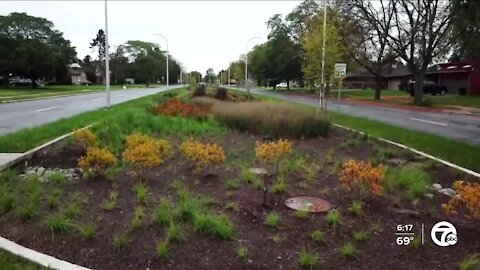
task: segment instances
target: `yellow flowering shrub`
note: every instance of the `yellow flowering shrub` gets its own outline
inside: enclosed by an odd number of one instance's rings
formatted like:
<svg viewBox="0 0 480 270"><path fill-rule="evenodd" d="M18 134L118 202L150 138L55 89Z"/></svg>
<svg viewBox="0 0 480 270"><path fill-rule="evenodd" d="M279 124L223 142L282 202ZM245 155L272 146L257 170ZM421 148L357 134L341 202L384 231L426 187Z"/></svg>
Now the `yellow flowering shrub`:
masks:
<svg viewBox="0 0 480 270"><path fill-rule="evenodd" d="M125 148L123 155L123 160L132 165L135 171L139 174L142 179L144 170L161 164L173 154L173 147L167 140L159 139L161 140L156 140L150 137L140 133L133 133L127 137Z"/></svg>
<svg viewBox="0 0 480 270"><path fill-rule="evenodd" d="M384 165L374 166L369 162L366 163L362 161L358 162L353 160L349 160L344 162L340 173L340 180L345 190L357 192L362 197L370 193L379 196L383 196L383 182L385 175L385 170L383 166Z"/></svg>
<svg viewBox="0 0 480 270"><path fill-rule="evenodd" d="M206 143L202 143L195 140L190 139L180 144L180 149L182 153L186 158L194 163L198 170L208 166L208 167L212 168L220 164L225 161L225 156L224 151L222 147L216 144Z"/></svg>
<svg viewBox="0 0 480 270"><path fill-rule="evenodd" d="M113 154L106 148L102 148L94 146L87 148L86 155L81 157L78 161L81 168L86 172L90 171L94 174L103 174L106 169L111 166L116 165L117 159L114 154Z"/></svg>
<svg viewBox="0 0 480 270"><path fill-rule="evenodd" d="M450 199L448 203L443 204L442 206L444 210L447 214L457 214L457 210L463 207L466 211L466 216L472 219L480 219L480 184L478 183L466 182L458 180L454 182L453 187L458 192L458 196L455 196Z"/></svg>
<svg viewBox="0 0 480 270"><path fill-rule="evenodd" d="M282 159L286 157L292 153L292 143L285 139L279 139L281 140L262 143L257 141L255 149L256 158L261 162L268 165L271 164L275 165L275 174L278 174L279 164Z"/></svg>
<svg viewBox="0 0 480 270"><path fill-rule="evenodd" d="M74 140L85 148L92 147L97 145L97 138L95 134L89 129L82 129L74 132L73 135Z"/></svg>

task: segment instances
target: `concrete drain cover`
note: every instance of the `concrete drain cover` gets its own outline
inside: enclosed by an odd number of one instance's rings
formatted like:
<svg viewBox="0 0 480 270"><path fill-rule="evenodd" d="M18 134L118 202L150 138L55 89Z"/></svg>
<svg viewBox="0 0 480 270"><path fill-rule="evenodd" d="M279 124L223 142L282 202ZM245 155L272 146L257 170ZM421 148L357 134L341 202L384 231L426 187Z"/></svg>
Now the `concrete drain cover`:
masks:
<svg viewBox="0 0 480 270"><path fill-rule="evenodd" d="M286 200L285 203L287 207L297 210L311 212L326 212L330 210L333 206L330 202L329 202L320 198L312 197L294 197Z"/></svg>

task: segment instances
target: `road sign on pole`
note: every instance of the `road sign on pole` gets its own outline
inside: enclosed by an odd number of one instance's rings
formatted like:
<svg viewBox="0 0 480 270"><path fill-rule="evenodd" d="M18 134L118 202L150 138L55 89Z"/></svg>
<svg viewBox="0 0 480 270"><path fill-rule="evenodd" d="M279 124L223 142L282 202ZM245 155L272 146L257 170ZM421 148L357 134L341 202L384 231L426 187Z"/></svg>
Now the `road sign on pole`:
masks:
<svg viewBox="0 0 480 270"><path fill-rule="evenodd" d="M335 66L335 78L342 78L346 76L347 64L345 63L336 63Z"/></svg>
<svg viewBox="0 0 480 270"><path fill-rule="evenodd" d="M342 82L343 79L346 75L347 64L343 63L336 63L335 66L335 78L338 78L339 80L339 85L337 93L338 93L337 107L337 111L340 111L341 92Z"/></svg>

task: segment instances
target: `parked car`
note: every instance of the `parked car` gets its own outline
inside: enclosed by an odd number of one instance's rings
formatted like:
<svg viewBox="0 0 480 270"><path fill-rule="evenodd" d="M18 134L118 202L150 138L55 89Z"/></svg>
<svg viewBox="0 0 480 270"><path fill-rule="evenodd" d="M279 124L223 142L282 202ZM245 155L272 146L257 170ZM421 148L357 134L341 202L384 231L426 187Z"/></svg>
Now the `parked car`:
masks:
<svg viewBox="0 0 480 270"><path fill-rule="evenodd" d="M287 88L287 83L285 82L281 82L283 83L276 84L276 88Z"/></svg>
<svg viewBox="0 0 480 270"><path fill-rule="evenodd" d="M444 86L439 85L436 83L432 81L424 81L423 88L423 93L425 94L438 95L436 94L442 95L446 94L448 89ZM414 96L415 86L415 81L412 80L408 82L408 86L407 91L411 96Z"/></svg>

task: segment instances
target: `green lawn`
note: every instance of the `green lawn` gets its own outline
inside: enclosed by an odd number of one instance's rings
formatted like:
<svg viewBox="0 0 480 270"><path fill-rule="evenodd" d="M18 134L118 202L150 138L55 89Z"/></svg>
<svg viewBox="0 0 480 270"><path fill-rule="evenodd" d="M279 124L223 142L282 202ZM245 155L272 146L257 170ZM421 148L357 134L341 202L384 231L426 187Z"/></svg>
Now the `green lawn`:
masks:
<svg viewBox="0 0 480 270"><path fill-rule="evenodd" d="M37 89L25 88L0 88L0 103L2 102L14 100L32 99L39 98L62 95L71 95L91 92L100 91L105 91L105 85L91 85L87 86L83 85L57 85L55 86L51 86L41 87ZM146 85L127 85L127 89L136 88L144 88ZM123 89L123 85L112 85L110 89L115 90Z"/></svg>
<svg viewBox="0 0 480 270"><path fill-rule="evenodd" d="M440 105L441 106L458 106L469 107L480 108L480 96L429 96L425 98L429 100L430 100L434 106Z"/></svg>
<svg viewBox="0 0 480 270"><path fill-rule="evenodd" d="M5 270L46 270L49 269L30 262L14 255L2 249L0 249L0 269Z"/></svg>
<svg viewBox="0 0 480 270"><path fill-rule="evenodd" d="M141 107L154 103L162 94L157 94L130 101L112 106L111 110L100 109L98 110L86 112L69 118L64 118L38 127L30 128L26 128L16 132L4 135L0 137L0 152L4 153L25 152L52 139L74 130L102 120L107 117L113 117L122 114L130 108ZM176 89L165 92L178 92L187 91L184 89ZM131 119L123 119L126 121L131 121Z"/></svg>

